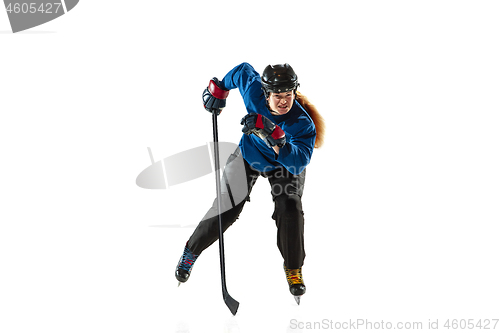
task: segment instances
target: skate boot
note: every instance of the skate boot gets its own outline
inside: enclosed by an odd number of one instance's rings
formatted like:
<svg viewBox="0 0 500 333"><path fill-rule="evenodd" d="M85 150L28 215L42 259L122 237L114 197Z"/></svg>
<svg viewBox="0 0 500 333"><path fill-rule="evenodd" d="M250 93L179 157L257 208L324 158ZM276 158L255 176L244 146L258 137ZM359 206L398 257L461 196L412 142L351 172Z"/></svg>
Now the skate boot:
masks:
<svg viewBox="0 0 500 333"><path fill-rule="evenodd" d="M183 254L179 261L178 266L177 264L175 275L177 279L179 282L179 287L181 282L182 283L183 283L187 281L190 275L193 266L195 262L199 255L196 255L189 250L186 243Z"/></svg>
<svg viewBox="0 0 500 333"><path fill-rule="evenodd" d="M306 287L305 287L302 275L302 268L294 269L288 269L284 264L284 268L286 275L287 281L289 285L290 292L294 297L298 305L300 305L300 298L306 291Z"/></svg>

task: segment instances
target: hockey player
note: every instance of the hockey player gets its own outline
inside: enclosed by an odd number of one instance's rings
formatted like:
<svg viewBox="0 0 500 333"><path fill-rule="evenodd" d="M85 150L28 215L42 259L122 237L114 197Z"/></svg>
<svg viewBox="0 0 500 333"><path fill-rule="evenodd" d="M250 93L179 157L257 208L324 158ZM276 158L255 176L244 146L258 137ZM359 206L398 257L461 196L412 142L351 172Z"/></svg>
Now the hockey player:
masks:
<svg viewBox="0 0 500 333"><path fill-rule="evenodd" d="M236 167L229 161L242 157L246 176L246 198L221 214L221 218L224 232L238 218L257 178L261 176L268 179L275 207L272 217L276 221L277 231L277 244L284 261L284 269L291 294L296 296L297 303L306 290L302 275L302 268L305 256L304 243L304 219L301 200L303 192L307 166L310 161L314 148L321 145L323 138L323 120L317 111L297 89L299 85L297 76L289 64L270 66L265 67L262 77L246 62L235 67L220 81L216 78L211 79L203 94L203 102L207 111L220 113L225 106L229 90L238 88L243 99L248 113L241 121L243 136L236 151L229 159L222 177L226 184L230 183ZM216 199L213 206L199 224L187 242L175 273L178 282L186 282L190 275L193 265L198 257L204 250L218 239L218 216L214 216L213 211L217 211ZM227 186L222 189L222 196L229 196Z"/></svg>

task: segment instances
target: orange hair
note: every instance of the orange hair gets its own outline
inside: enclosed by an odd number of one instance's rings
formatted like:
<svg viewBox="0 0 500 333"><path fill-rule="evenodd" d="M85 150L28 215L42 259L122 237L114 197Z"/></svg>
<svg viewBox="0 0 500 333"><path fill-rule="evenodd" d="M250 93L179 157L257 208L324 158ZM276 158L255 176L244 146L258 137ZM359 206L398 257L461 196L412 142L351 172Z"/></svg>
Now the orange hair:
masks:
<svg viewBox="0 0 500 333"><path fill-rule="evenodd" d="M298 102L307 112L312 119L315 125L316 129L316 135L315 148L319 148L323 145L324 141L325 133L325 127L326 127L324 119L320 114L316 107L310 102L306 96L297 91L296 96Z"/></svg>

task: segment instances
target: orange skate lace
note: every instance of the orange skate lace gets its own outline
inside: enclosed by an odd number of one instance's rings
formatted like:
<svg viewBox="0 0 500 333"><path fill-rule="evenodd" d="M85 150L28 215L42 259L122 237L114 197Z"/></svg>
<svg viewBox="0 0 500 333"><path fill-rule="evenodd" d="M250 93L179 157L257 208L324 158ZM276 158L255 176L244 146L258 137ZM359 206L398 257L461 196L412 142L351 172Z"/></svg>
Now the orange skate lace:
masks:
<svg viewBox="0 0 500 333"><path fill-rule="evenodd" d="M295 269L289 269L285 267L285 271L287 280L289 285L298 284L304 284L302 275L302 271L301 268Z"/></svg>

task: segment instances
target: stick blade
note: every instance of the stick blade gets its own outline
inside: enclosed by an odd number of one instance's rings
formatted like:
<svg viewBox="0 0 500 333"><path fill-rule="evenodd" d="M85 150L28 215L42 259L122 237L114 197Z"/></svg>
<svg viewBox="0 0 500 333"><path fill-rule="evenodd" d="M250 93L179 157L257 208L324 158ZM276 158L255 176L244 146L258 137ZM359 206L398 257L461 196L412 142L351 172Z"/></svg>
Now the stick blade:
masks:
<svg viewBox="0 0 500 333"><path fill-rule="evenodd" d="M224 296L224 301L232 314L235 315L237 311L239 306L239 302L234 299L227 293L225 293Z"/></svg>

